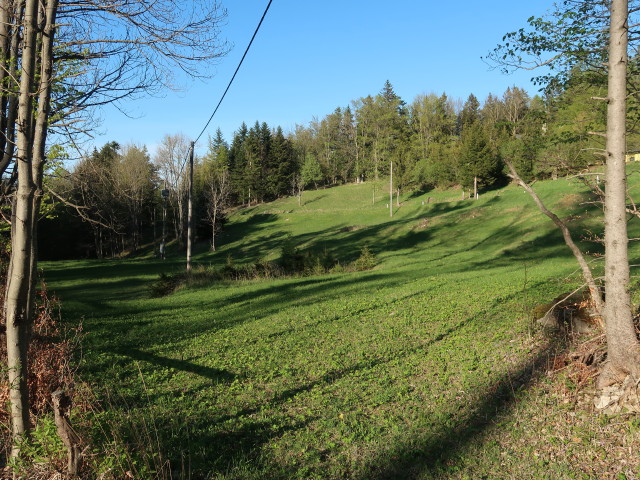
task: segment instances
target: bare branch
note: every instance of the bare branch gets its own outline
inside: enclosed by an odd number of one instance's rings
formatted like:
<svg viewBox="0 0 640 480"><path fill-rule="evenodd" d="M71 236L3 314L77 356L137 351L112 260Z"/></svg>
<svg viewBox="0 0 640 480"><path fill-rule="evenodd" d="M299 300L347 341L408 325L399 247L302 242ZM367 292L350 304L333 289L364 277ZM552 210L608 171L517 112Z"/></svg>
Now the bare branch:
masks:
<svg viewBox="0 0 640 480"><path fill-rule="evenodd" d="M557 227L561 230L566 244L571 250L579 264L584 278L589 288L591 297L598 314L602 314L604 304L600 290L595 283L591 270L582 253L573 240L570 232L564 222L547 208L539 197L531 187L521 179L510 160L505 158L504 161L509 169L511 177L531 196L541 212L551 219Z"/></svg>

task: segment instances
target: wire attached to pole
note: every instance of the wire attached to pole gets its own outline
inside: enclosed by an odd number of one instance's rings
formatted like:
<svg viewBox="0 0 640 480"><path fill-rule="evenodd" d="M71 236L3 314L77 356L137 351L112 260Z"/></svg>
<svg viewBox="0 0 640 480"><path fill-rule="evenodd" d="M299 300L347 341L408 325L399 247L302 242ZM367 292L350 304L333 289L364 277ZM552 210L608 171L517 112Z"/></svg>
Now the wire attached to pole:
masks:
<svg viewBox="0 0 640 480"><path fill-rule="evenodd" d="M206 123L202 130L196 138L195 143L199 140L211 122L232 84L253 42L264 20L273 0L269 0L269 1L264 12L242 57L236 69L223 94L215 108L212 114Z"/></svg>

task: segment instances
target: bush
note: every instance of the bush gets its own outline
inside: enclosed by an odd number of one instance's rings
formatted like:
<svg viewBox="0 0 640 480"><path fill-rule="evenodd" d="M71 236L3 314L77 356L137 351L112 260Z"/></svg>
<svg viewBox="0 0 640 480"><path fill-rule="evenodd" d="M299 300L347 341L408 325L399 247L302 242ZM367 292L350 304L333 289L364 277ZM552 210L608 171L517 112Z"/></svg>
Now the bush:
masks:
<svg viewBox="0 0 640 480"><path fill-rule="evenodd" d="M369 270L375 267L377 262L374 254L365 246L361 249L360 256L353 263L346 265L341 265L333 254L328 249L324 249L319 254L309 250L302 254L294 244L290 237L281 246L281 258L276 262L263 260L247 265L236 265L231 256L228 256L225 265L218 270L201 266L195 267L190 275L185 272L170 274L162 273L150 288L151 296L160 297L168 295L185 285L190 286L206 285L217 280L225 280L234 281L279 278L298 275L306 276Z"/></svg>
<svg viewBox="0 0 640 480"><path fill-rule="evenodd" d="M296 273L302 272L305 268L305 264L309 261L300 252L294 244L291 237L289 237L282 243L281 250L280 259L278 263L285 272Z"/></svg>
<svg viewBox="0 0 640 480"><path fill-rule="evenodd" d="M372 253L367 245L362 247L359 258L354 261L353 266L356 271L361 271L373 269L376 265L376 259L374 254Z"/></svg>

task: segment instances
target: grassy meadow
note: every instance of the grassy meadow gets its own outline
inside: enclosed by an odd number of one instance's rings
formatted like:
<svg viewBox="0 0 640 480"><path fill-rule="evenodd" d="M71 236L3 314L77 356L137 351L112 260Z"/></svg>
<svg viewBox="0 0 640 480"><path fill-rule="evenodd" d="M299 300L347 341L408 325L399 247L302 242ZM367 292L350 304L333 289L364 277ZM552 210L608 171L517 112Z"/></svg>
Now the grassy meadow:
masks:
<svg viewBox="0 0 640 480"><path fill-rule="evenodd" d="M304 192L300 206L296 197L235 211L218 240L218 252L209 252L203 239L195 256L196 270L279 259L283 242L290 242L301 251L328 252L344 266L357 258L365 245L375 254L377 264L372 270L235 281L194 282L164 297L152 298L149 290L160 274L183 270L183 258L177 251L164 262L150 257L122 260L49 262L43 265L48 287L61 298L63 319L72 325L82 321L85 336L79 357L79 376L91 385L101 408L90 412L78 410L73 420L109 455L97 453L90 459L103 473L130 471L136 477L241 479L532 478L634 478L640 471L628 448L637 448L640 423L632 418L595 417L572 377L554 367L552 354L565 348L563 338L550 338L533 326L531 310L582 284L576 264L550 221L539 213L526 193L513 186L485 193L477 200L463 199L460 189L404 195L390 218L385 185L369 183ZM587 202L590 196L577 180L536 182L538 194L577 232L601 233L600 210ZM583 241L583 248L593 254L597 271L600 245ZM640 250L632 247L632 263L637 264ZM134 455L124 453L133 444Z"/></svg>

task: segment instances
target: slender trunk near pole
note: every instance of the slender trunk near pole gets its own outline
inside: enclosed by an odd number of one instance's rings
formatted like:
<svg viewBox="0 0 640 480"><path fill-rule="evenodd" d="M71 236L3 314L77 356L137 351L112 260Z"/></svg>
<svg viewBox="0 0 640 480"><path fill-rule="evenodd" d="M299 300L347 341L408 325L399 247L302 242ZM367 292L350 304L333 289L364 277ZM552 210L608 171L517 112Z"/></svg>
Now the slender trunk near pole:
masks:
<svg viewBox="0 0 640 480"><path fill-rule="evenodd" d="M390 201L389 205L390 211L390 217L394 216L393 215L393 162L391 162L390 169Z"/></svg>
<svg viewBox="0 0 640 480"><path fill-rule="evenodd" d="M100 252L99 254L100 247L99 230L99 226L93 225L92 224L92 228L94 235L94 246L96 254L96 258L100 259Z"/></svg>
<svg viewBox="0 0 640 480"><path fill-rule="evenodd" d="M212 222L212 233L211 250L214 251L216 250L215 243L216 226L217 216L217 208L214 209L214 210Z"/></svg>
<svg viewBox="0 0 640 480"><path fill-rule="evenodd" d="M605 266L606 300L604 311L608 353L606 366L600 376L598 386L603 387L623 380L630 373L636 380L640 380L640 349L632 319L632 310L629 289L629 276L627 219L626 210L626 168L625 164L626 142L626 88L628 36L627 26L628 0L612 0L611 5L609 53L608 94L607 117L605 214Z"/></svg>
<svg viewBox="0 0 640 480"><path fill-rule="evenodd" d="M396 204L399 208L400 204L399 201L400 193L400 189L401 188L397 187L396 192Z"/></svg>
<svg viewBox="0 0 640 480"><path fill-rule="evenodd" d="M211 247L211 251L216 251L215 240L215 222L212 227L212 234Z"/></svg>
<svg viewBox="0 0 640 480"><path fill-rule="evenodd" d="M166 252L165 254L166 246L166 222L167 210L166 199L163 199L163 212L162 235L160 253L161 258L164 260L165 258Z"/></svg>
<svg viewBox="0 0 640 480"><path fill-rule="evenodd" d="M187 273L190 273L192 268L191 263L192 239L193 207L192 203L193 175L194 142L191 142L191 147L189 161L189 171L188 194L188 207L187 230L187 243L186 266Z"/></svg>

